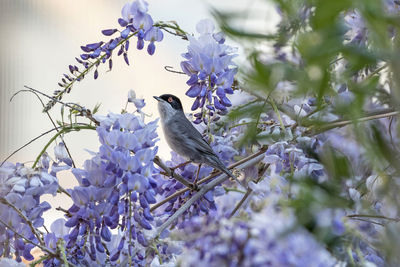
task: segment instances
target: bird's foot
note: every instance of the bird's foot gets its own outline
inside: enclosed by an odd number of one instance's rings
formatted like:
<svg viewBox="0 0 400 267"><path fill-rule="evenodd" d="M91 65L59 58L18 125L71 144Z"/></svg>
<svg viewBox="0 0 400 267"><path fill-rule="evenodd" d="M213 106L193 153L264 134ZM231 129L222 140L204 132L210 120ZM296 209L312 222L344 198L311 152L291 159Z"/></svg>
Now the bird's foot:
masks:
<svg viewBox="0 0 400 267"><path fill-rule="evenodd" d="M199 164L197 172L196 177L193 183L194 187L198 188L197 183L198 180L201 167L202 164Z"/></svg>
<svg viewBox="0 0 400 267"><path fill-rule="evenodd" d="M192 185L191 188L192 191L199 191L199 187L197 183L195 184L190 184Z"/></svg>
<svg viewBox="0 0 400 267"><path fill-rule="evenodd" d="M170 167L171 171L175 171L175 170L188 164L192 162L193 161L188 160L190 161L187 161L177 165L178 166Z"/></svg>

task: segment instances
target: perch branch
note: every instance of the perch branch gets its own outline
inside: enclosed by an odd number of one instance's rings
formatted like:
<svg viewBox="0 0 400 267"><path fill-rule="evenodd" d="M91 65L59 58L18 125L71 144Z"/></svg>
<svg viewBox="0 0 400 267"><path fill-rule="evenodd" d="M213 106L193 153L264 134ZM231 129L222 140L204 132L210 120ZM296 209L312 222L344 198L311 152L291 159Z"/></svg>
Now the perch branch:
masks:
<svg viewBox="0 0 400 267"><path fill-rule="evenodd" d="M223 182L229 178L229 176L225 174L222 174L222 175L210 182L202 186L200 186L200 190L197 192L182 206L170 217L167 220L163 225L161 225L157 233L157 237L166 229L181 215L188 209L190 208L190 206L198 200L205 194L219 184ZM253 165L258 163L259 161L263 159L264 155L262 153L238 165L238 168L242 169L243 168L249 167Z"/></svg>

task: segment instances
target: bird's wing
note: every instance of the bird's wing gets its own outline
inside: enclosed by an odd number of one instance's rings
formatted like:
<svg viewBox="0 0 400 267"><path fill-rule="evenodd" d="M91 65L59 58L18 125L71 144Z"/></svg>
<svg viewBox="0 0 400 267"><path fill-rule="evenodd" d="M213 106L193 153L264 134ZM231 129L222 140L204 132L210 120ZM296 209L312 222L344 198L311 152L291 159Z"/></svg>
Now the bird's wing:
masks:
<svg viewBox="0 0 400 267"><path fill-rule="evenodd" d="M176 121L170 124L173 125L177 127L176 131L174 132L181 134L183 139L184 138L192 143L193 147L200 152L203 153L211 155L215 155L214 151L212 149L208 143L204 140L202 135L200 133L184 115L183 113L182 116L176 116L172 119Z"/></svg>

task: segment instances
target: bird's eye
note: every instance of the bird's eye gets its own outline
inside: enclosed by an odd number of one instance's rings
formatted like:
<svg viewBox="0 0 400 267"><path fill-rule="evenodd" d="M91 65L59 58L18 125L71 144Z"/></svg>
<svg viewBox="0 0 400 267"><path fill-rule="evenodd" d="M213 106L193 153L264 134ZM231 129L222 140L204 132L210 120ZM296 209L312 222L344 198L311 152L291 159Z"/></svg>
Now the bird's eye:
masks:
<svg viewBox="0 0 400 267"><path fill-rule="evenodd" d="M168 100L169 103L172 103L173 101L172 97L169 97Z"/></svg>

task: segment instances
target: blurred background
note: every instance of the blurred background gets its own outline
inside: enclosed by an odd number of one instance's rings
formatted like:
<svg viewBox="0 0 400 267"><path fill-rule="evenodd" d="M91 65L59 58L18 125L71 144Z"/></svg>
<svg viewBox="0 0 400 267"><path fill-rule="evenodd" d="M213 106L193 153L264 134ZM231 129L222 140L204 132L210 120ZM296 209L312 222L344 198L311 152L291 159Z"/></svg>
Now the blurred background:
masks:
<svg viewBox="0 0 400 267"><path fill-rule="evenodd" d="M12 96L26 85L50 95L58 88L57 84L63 73L68 73L68 64L76 64L74 57L82 53L79 46L109 39L101 34L101 30L119 27L117 20L120 16L122 7L128 1L120 0L75 0L65 1L43 0L1 0L0 5L0 30L2 37L0 56L0 158L1 162L19 147L53 127L46 114L42 112L42 105L32 93L20 93L10 102ZM155 101L151 96L166 93L173 93L182 99L186 111L190 110L190 99L185 96L187 76L166 72L163 66L170 66L180 71L181 54L186 51L188 42L164 33L164 40L156 45L156 53L150 57L145 50L137 51L132 43L129 55L130 66L126 65L122 57L115 57L112 72L106 72L107 66L99 66L99 78L94 81L92 72L81 82L75 84L70 94L64 97L64 101L78 103L92 110L97 103L101 104L99 114L106 114L111 111L118 113L125 107L128 90L134 89L138 97L143 97L147 104L144 111L152 116L147 120L157 119L158 115ZM212 17L210 10L214 8L225 11L243 10L262 17L268 23L260 25L259 20L249 17L246 21L247 25L262 31L272 30L277 20L276 11L265 1L222 0L214 1L188 0L184 1L172 0L149 0L149 12L155 21L176 20L181 28L190 33L195 33L195 25L199 20ZM85 159L90 158L90 154L83 149L98 151L98 139L95 131L69 133L64 139L77 166L82 166ZM30 166L40 151L52 136L51 134L43 137L21 150L8 160L14 163L23 162ZM60 173L60 184L67 189L77 183L70 173ZM62 195L57 197L49 196L48 200L55 206L67 207L71 204L70 200ZM168 159L170 151L159 128L160 139L159 146L160 156ZM54 119L60 119L60 107L56 106L49 112ZM46 213L45 217L55 218L58 212L53 210ZM53 158L53 147L47 151ZM236 45L231 41L227 41L231 45ZM238 61L245 60L239 57Z"/></svg>

